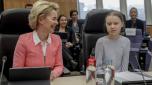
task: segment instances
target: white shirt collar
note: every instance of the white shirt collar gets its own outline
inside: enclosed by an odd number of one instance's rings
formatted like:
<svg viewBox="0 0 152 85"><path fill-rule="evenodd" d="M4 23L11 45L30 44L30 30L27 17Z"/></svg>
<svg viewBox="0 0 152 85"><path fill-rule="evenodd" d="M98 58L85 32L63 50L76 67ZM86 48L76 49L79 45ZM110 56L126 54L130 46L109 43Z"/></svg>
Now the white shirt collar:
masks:
<svg viewBox="0 0 152 85"><path fill-rule="evenodd" d="M37 32L35 31L33 31L33 38L35 45L36 45L41 42L42 42L38 36ZM47 40L46 43L50 44L51 42L50 32Z"/></svg>

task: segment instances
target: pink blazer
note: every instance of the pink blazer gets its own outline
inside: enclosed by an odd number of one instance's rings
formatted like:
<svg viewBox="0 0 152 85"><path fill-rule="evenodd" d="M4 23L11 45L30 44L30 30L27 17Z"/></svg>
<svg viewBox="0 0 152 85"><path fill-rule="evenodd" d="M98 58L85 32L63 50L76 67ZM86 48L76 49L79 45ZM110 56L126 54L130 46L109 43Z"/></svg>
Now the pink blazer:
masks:
<svg viewBox="0 0 152 85"><path fill-rule="evenodd" d="M44 63L44 58L42 50L42 47L40 43L37 45L34 44L33 36L33 32L29 32L31 33L28 33L20 35L19 39L16 46L14 53L13 63L13 67L35 67L46 66L50 66L52 70L54 76L57 77L61 75L63 71L63 67L62 54L62 45L60 37L56 35L52 34L50 34L51 41L50 45L49 43L46 49L46 59Z"/></svg>

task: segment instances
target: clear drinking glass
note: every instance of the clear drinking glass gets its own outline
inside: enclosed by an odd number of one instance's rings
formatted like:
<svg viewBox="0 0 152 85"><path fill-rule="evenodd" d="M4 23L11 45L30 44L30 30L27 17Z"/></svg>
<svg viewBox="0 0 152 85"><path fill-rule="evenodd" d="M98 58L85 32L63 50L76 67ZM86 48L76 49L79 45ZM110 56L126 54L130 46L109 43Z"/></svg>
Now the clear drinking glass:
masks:
<svg viewBox="0 0 152 85"><path fill-rule="evenodd" d="M114 81L115 69L112 63L112 60L107 60L104 68L105 78L106 84L104 85L113 85L114 83Z"/></svg>
<svg viewBox="0 0 152 85"><path fill-rule="evenodd" d="M114 85L114 78L115 70L113 65L112 64L112 60L105 60L102 65L101 68L102 69L98 69L96 77L96 85Z"/></svg>

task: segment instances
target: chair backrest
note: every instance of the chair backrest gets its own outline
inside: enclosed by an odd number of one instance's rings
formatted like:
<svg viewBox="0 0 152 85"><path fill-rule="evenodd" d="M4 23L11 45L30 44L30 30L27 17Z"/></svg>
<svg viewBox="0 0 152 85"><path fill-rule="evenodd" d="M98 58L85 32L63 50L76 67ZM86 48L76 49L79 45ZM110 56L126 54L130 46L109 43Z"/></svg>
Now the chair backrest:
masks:
<svg viewBox="0 0 152 85"><path fill-rule="evenodd" d="M32 31L29 26L28 23L28 14L30 13L30 9L11 9L3 11L2 15L1 13L0 26L0 33L3 34L20 34Z"/></svg>
<svg viewBox="0 0 152 85"><path fill-rule="evenodd" d="M20 34L30 32L33 30L31 29L30 28L28 24L28 14L30 13L30 9L9 9L11 10L6 10L3 12L2 12L0 20L0 65L2 65L2 60L1 60L3 56L7 56L7 60L5 64L4 73L7 78L8 78L9 72L8 72L10 67L12 67L13 57L14 50L19 36Z"/></svg>
<svg viewBox="0 0 152 85"><path fill-rule="evenodd" d="M91 11L87 14L85 22L84 21L84 26L82 32L82 42L83 54L82 61L85 67L87 62L87 60L89 55L90 55L92 48L94 48L96 43L97 39L105 35L106 34L105 29L104 23L105 21L105 17L111 10L102 9L98 10L100 9L95 9Z"/></svg>

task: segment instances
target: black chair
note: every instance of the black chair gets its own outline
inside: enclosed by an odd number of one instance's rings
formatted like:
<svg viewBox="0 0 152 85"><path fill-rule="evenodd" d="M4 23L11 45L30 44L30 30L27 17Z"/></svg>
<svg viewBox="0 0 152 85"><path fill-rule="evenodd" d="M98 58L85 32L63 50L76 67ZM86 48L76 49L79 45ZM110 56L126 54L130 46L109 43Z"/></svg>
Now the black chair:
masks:
<svg viewBox="0 0 152 85"><path fill-rule="evenodd" d="M29 26L28 23L28 14L30 13L30 9L26 9L22 8L24 9L12 9L6 10L1 14L0 25L0 33L3 34L20 34L32 31Z"/></svg>
<svg viewBox="0 0 152 85"><path fill-rule="evenodd" d="M30 9L8 9L10 10L6 10L2 12L0 22L0 67L1 69L2 61L3 60L1 60L3 56L7 56L7 60L5 64L4 73L4 74L8 79L9 72L8 72L10 67L12 67L13 57L14 50L19 36L20 34L30 32L33 30L31 29L30 28L28 24L28 14L30 13Z"/></svg>

